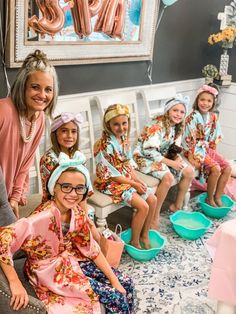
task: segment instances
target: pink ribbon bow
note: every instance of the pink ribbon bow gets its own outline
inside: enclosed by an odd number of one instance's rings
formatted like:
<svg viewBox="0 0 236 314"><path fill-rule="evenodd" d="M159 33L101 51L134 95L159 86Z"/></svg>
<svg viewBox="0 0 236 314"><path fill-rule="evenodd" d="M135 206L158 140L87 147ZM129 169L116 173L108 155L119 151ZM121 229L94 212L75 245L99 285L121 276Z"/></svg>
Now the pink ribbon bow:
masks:
<svg viewBox="0 0 236 314"><path fill-rule="evenodd" d="M63 125L64 124L73 121L79 128L83 122L83 115L82 117L81 113L76 113L76 114L68 112L63 112L59 117L55 118L53 122L52 123L51 128L51 132L53 132Z"/></svg>
<svg viewBox="0 0 236 314"><path fill-rule="evenodd" d="M202 93L203 92L207 92L211 93L215 98L218 94L218 93L217 89L208 85L204 85L198 90L198 94Z"/></svg>

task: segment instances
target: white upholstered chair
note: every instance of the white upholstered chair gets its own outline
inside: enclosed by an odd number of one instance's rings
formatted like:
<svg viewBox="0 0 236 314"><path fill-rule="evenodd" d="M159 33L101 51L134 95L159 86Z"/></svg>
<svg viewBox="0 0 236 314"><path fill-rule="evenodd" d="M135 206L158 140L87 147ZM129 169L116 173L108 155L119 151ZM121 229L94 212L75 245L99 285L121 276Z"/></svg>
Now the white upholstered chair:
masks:
<svg viewBox="0 0 236 314"><path fill-rule="evenodd" d="M176 90L174 86L164 86L164 87L152 85L148 85L148 86L141 88L139 91L143 99L146 114L146 118L148 119L152 118L157 115L161 115L163 113L164 103L169 99L176 96Z"/></svg>

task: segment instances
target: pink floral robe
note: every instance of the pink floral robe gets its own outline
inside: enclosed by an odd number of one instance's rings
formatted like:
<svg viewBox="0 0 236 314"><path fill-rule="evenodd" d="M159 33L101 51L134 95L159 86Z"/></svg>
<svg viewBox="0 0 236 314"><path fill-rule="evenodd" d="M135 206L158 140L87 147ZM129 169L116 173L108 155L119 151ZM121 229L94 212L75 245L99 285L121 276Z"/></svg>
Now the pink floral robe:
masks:
<svg viewBox="0 0 236 314"><path fill-rule="evenodd" d="M67 234L63 236L62 232L60 212L53 201L48 201L40 211L33 214L27 218L22 218L15 223L6 227L0 228L0 262L13 265L12 255L20 248L24 250L27 254L27 260L25 265L25 269L30 281L33 286L38 297L46 306L48 313L85 314L100 313L100 304L97 296L90 286L89 278L85 276L80 267L79 262L94 259L98 256L100 249L97 243L93 239L85 213L79 206L73 209L71 213L71 220L69 230Z"/></svg>

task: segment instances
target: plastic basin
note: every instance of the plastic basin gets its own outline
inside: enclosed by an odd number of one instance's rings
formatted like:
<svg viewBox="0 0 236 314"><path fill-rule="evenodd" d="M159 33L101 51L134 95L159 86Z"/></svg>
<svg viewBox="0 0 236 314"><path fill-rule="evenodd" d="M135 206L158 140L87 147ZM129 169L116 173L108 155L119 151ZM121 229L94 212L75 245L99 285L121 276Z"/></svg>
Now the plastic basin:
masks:
<svg viewBox="0 0 236 314"><path fill-rule="evenodd" d="M149 230L149 237L151 245L151 249L146 250L138 249L134 247L129 244L131 240L132 236L132 232L131 228L129 228L121 233L121 239L124 241L125 245L125 249L128 254L134 259L140 261L147 261L153 259L160 251L165 245L166 243L166 239L156 231L154 230Z"/></svg>
<svg viewBox="0 0 236 314"><path fill-rule="evenodd" d="M205 202L207 195L207 193L203 193L198 196L197 200L200 206L202 211L208 216L214 218L221 218L227 215L228 213L232 208L235 204L235 203L229 196L225 195L224 194L221 198L223 205L222 207L213 207Z"/></svg>
<svg viewBox="0 0 236 314"><path fill-rule="evenodd" d="M193 240L200 238L207 230L210 227L212 223L206 216L201 213L197 212L188 212L180 210L170 216L170 220L172 224L173 228L178 235L184 239Z"/></svg>

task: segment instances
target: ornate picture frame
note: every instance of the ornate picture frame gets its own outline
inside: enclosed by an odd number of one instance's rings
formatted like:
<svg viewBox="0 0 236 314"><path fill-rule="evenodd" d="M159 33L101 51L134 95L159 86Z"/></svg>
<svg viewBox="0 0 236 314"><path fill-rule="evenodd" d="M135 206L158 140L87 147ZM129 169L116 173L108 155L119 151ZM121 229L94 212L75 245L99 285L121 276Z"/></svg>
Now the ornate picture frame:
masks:
<svg viewBox="0 0 236 314"><path fill-rule="evenodd" d="M36 49L43 50L54 65L83 64L148 60L152 59L156 23L159 9L160 0L72 0L13 0L8 2L8 35L6 57L6 63L8 67L19 67L27 55ZM76 11L76 4L80 3L83 8ZM93 11L95 6L100 4L100 9ZM52 4L57 7L48 9L47 5L52 6ZM83 12L83 17L79 16L78 12ZM91 3L95 5L93 8L89 7ZM46 7L40 7L44 2ZM59 14L54 10L59 10ZM113 25L107 25L112 23L113 18Z"/></svg>

